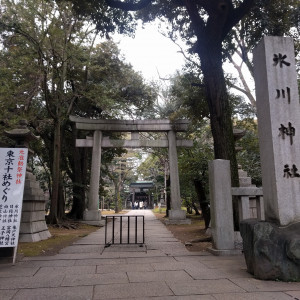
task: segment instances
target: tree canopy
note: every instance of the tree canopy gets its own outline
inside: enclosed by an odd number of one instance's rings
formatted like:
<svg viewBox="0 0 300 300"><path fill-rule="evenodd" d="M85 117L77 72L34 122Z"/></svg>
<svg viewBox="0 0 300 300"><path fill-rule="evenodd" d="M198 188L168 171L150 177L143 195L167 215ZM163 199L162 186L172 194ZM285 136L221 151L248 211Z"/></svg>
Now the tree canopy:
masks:
<svg viewBox="0 0 300 300"><path fill-rule="evenodd" d="M97 43L98 29L86 19L74 14L70 2L40 1L27 0L15 2L2 0L0 27L2 42L0 67L6 76L1 77L1 104L6 111L29 120L31 126L42 139L42 143L33 145L43 165L47 167L51 177L48 181L51 197L50 222L56 222L64 216L64 182L69 180L82 191L73 191L75 199L80 193L79 212L73 214L79 218L84 209L84 188L87 184L86 177L88 170L87 151L75 149L76 128L67 120L71 113L79 116L105 118L121 117L132 115L140 119L155 99L155 93L121 56L117 46L111 41ZM11 125L12 121L4 117L2 122L6 129Z"/></svg>

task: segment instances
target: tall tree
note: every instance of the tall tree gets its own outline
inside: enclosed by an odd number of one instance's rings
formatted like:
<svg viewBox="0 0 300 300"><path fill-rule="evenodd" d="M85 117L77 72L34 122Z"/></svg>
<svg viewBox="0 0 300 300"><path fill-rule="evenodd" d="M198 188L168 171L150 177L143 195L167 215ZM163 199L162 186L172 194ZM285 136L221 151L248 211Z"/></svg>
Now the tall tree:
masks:
<svg viewBox="0 0 300 300"><path fill-rule="evenodd" d="M51 139L52 149L51 154L52 164L50 168L52 176L51 207L49 219L53 223L57 223L58 219L62 218L64 214L64 203L59 194L61 187L61 151L63 135L63 129L64 123L72 110L77 97L72 84L68 77L70 66L76 64L75 60L71 58L71 54L76 48L75 44L85 41L87 37L81 28L83 24L72 13L70 9L70 4L62 2L58 5L53 1L48 2L27 0L15 3L10 1L3 1L4 7L1 23L2 27L10 34L9 39L15 43L20 47L19 41L27 46L33 54L32 68L35 70L38 77L38 82L36 83L35 92L32 97L37 96L44 102L48 115L52 119L53 133ZM79 30L80 34L76 34Z"/></svg>

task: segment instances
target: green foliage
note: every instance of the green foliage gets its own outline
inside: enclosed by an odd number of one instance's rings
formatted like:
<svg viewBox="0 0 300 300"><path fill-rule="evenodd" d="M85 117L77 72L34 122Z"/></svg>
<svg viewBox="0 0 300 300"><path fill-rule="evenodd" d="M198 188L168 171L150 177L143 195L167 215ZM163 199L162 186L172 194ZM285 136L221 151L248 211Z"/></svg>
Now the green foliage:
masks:
<svg viewBox="0 0 300 300"><path fill-rule="evenodd" d="M208 121L204 119L197 127L193 127L190 131L191 131L189 138L193 140L194 144L192 148L181 149L178 155L178 162L180 177L181 191L183 198L189 198L194 199L194 203L197 196L195 191L194 180L200 180L203 184L206 190L206 194L209 194L208 187L208 162L213 159L213 143Z"/></svg>
<svg viewBox="0 0 300 300"><path fill-rule="evenodd" d="M279 36L289 35L295 37L295 42L299 42L300 18L299 19L300 11L300 5L298 0L257 0L256 4L247 17L243 21L241 25L241 35L249 47L248 50L252 49L259 41L263 35Z"/></svg>
<svg viewBox="0 0 300 300"><path fill-rule="evenodd" d="M237 153L237 158L238 162L242 167L242 169L248 173L252 180L252 183L258 186L262 186L261 168L259 150L258 137L256 125L253 120L247 120L249 121L244 120L243 125L247 125L246 123L254 124L252 130L250 128L246 130L246 133L239 143L243 150Z"/></svg>
<svg viewBox="0 0 300 300"><path fill-rule="evenodd" d="M209 116L208 106L205 100L205 95L202 83L200 79L194 73L191 72L187 73L179 74L171 79L170 98L171 102L176 105L176 110L174 118L178 118L182 117L187 118L195 122L201 121Z"/></svg>
<svg viewBox="0 0 300 300"><path fill-rule="evenodd" d="M162 183L164 179L164 168L165 170L164 161L165 161L163 157L159 157L155 152L154 154L148 156L140 165L137 169L138 174L144 179L142 180L149 181L154 181Z"/></svg>
<svg viewBox="0 0 300 300"><path fill-rule="evenodd" d="M93 21L96 25L97 30L102 37L106 36L107 38L109 34L116 32L123 34L133 34L136 24L132 13L109 7L104 0L87 0L83 1L79 0L72 0L73 8L76 13L81 17L87 18ZM56 1L60 2L61 0Z"/></svg>
<svg viewBox="0 0 300 300"><path fill-rule="evenodd" d="M275 36L288 36L293 38L295 46L295 53L299 60L300 46L300 5L298 0L257 0L253 8L245 18L234 27L223 43L224 49L223 58L231 61L234 54L238 56L244 63L253 76L252 52L264 35Z"/></svg>
<svg viewBox="0 0 300 300"><path fill-rule="evenodd" d="M236 128L243 129L245 132L245 136L236 142L236 147L241 148L237 153L237 160L242 169L247 172L252 179L252 183L260 187L262 183L261 173L260 156L259 150L258 133L257 125L256 108L251 105L243 100L243 98L239 99L234 99L233 104L233 112L235 117L234 122Z"/></svg>

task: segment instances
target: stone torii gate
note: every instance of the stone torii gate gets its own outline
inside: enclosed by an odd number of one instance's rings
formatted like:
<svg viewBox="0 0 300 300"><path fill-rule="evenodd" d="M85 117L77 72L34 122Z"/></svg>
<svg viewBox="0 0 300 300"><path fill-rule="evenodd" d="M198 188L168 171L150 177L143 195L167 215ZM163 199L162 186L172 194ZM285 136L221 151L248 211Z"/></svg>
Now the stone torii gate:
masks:
<svg viewBox="0 0 300 300"><path fill-rule="evenodd" d="M70 116L70 120L76 123L76 129L83 130L94 131L93 137L88 137L85 139L76 139L76 147L92 147L92 160L90 184L88 199L88 208L84 213L83 220L88 223L96 225L100 225L101 217L101 213L99 209L99 185L101 162L101 148L114 148L118 147L127 148L156 147L168 147L170 171L171 209L169 212L169 222L174 224L187 223L186 212L181 209L181 203L178 168L177 146L186 147L191 147L194 143L190 140L176 140L176 132L186 132L189 122L188 120L177 120L173 122L169 120L114 120L92 119ZM139 140L139 132L167 132L167 139L153 140ZM131 132L131 140L113 140L103 136L103 132Z"/></svg>

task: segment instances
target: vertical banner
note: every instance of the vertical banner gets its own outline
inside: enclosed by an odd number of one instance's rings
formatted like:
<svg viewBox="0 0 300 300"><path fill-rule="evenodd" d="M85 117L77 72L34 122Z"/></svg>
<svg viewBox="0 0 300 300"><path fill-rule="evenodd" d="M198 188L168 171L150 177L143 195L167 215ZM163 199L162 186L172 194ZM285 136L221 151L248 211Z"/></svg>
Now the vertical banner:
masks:
<svg viewBox="0 0 300 300"><path fill-rule="evenodd" d="M25 181L28 150L27 148L0 148L0 197L0 247L17 247L19 234L22 209L22 204Z"/></svg>

